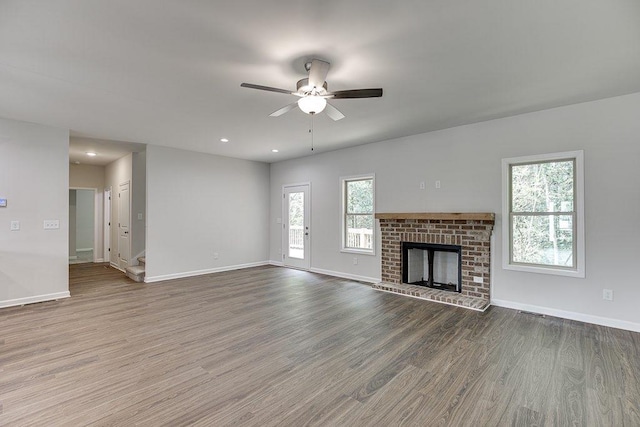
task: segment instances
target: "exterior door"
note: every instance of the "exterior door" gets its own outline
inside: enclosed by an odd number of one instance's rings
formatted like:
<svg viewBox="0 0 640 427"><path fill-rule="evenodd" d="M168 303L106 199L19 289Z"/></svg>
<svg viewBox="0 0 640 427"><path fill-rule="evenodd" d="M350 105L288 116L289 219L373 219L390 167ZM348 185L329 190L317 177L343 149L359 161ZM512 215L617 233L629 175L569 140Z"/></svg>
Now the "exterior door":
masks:
<svg viewBox="0 0 640 427"><path fill-rule="evenodd" d="M285 186L283 191L283 265L289 267L304 269L310 269L310 188L309 184Z"/></svg>
<svg viewBox="0 0 640 427"><path fill-rule="evenodd" d="M129 265L130 253L130 181L119 184L118 203L118 267L124 271Z"/></svg>

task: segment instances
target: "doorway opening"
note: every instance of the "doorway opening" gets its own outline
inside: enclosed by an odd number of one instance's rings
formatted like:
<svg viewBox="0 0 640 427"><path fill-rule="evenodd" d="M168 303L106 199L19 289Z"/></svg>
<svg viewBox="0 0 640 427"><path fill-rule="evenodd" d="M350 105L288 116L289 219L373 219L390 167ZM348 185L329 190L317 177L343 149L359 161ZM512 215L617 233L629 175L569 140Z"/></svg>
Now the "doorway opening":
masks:
<svg viewBox="0 0 640 427"><path fill-rule="evenodd" d="M289 185L283 187L283 232L282 255L284 266L308 270L310 265L310 183Z"/></svg>
<svg viewBox="0 0 640 427"><path fill-rule="evenodd" d="M69 264L91 263L96 262L97 249L96 244L98 240L98 225L96 219L97 204L96 197L97 189L73 188L69 190Z"/></svg>

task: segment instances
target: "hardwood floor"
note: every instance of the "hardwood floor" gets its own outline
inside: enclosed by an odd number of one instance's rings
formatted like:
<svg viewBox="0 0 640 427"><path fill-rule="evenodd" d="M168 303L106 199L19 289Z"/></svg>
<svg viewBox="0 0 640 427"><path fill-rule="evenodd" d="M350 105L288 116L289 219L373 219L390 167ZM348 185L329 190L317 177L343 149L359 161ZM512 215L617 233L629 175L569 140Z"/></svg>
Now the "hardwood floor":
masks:
<svg viewBox="0 0 640 427"><path fill-rule="evenodd" d="M482 313L376 291L364 284L301 271L272 267L262 267L145 285L133 282L120 273L102 265L70 266L71 299L0 310L0 425L33 426L127 425L270 426L333 425L347 426L438 425L519 425L640 426L640 334L554 318L545 318L493 307Z"/></svg>

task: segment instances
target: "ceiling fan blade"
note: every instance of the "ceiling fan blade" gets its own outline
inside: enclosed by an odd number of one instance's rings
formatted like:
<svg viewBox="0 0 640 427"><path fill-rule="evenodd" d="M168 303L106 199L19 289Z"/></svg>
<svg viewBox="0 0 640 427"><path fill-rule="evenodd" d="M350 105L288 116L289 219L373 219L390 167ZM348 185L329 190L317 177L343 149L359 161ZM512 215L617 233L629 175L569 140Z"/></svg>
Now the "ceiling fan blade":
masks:
<svg viewBox="0 0 640 427"><path fill-rule="evenodd" d="M324 110L326 113L332 120L337 121L342 119L346 116L345 115L332 105L328 103L327 103Z"/></svg>
<svg viewBox="0 0 640 427"><path fill-rule="evenodd" d="M271 117L277 117L282 115L290 111L296 107L297 106L297 102L293 103L281 108L270 114Z"/></svg>
<svg viewBox="0 0 640 427"><path fill-rule="evenodd" d="M327 97L330 97L334 99L344 99L365 98L382 97L383 92L383 88L374 88L370 89L358 89L338 91L327 94Z"/></svg>
<svg viewBox="0 0 640 427"><path fill-rule="evenodd" d="M324 84L329 70L330 64L327 62L316 59L313 59L310 67L308 80L310 85L317 88L322 88Z"/></svg>
<svg viewBox="0 0 640 427"><path fill-rule="evenodd" d="M295 93L289 90L288 90L271 87L253 84L247 83L243 83L242 82L241 87L250 88L261 90L274 92L288 94L293 94Z"/></svg>

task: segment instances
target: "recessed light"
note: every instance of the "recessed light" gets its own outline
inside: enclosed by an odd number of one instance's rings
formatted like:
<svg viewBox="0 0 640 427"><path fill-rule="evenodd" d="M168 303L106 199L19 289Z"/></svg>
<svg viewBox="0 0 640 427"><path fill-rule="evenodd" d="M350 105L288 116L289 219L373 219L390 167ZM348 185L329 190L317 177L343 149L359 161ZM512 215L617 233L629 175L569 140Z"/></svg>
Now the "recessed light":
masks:
<svg viewBox="0 0 640 427"><path fill-rule="evenodd" d="M225 138L221 138L220 141L224 143L229 142L229 139Z"/></svg>
<svg viewBox="0 0 640 427"><path fill-rule="evenodd" d="M79 165L80 163L80 161L75 161L74 164Z"/></svg>
<svg viewBox="0 0 640 427"><path fill-rule="evenodd" d="M274 153L278 153L280 151L277 149L272 149L271 151Z"/></svg>
<svg viewBox="0 0 640 427"><path fill-rule="evenodd" d="M96 156L98 154L94 152L86 152L86 155L92 157Z"/></svg>

